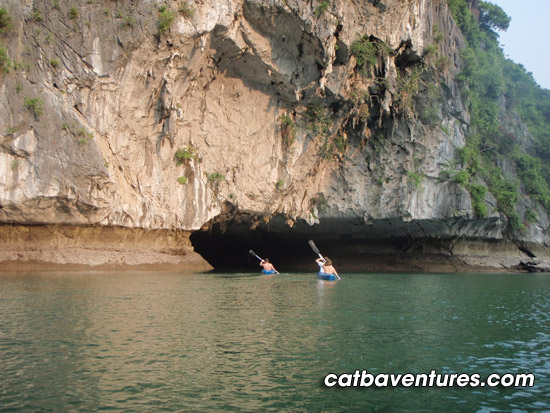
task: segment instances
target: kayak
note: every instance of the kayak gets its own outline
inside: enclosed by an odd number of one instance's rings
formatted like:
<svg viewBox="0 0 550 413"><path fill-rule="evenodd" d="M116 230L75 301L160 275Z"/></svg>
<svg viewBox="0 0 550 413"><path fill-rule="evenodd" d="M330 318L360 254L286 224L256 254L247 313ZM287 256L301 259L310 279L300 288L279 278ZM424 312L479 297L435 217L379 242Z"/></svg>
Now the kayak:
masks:
<svg viewBox="0 0 550 413"><path fill-rule="evenodd" d="M274 270L262 270L261 273L265 275L276 274L276 271Z"/></svg>
<svg viewBox="0 0 550 413"><path fill-rule="evenodd" d="M331 274L320 272L317 274L318 278L318 279L325 280L334 281L332 280L337 280L338 278L335 274Z"/></svg>

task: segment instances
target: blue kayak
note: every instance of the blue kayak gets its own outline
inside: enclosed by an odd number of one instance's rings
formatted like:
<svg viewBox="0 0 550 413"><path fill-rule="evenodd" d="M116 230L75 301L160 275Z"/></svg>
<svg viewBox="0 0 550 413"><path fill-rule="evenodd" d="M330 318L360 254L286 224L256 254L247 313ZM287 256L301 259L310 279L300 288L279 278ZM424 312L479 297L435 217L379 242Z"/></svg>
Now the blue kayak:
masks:
<svg viewBox="0 0 550 413"><path fill-rule="evenodd" d="M317 274L318 278L318 279L325 280L334 281L332 280L337 280L338 278L335 274L331 274L320 272Z"/></svg>
<svg viewBox="0 0 550 413"><path fill-rule="evenodd" d="M266 275L275 274L276 274L276 271L274 270L262 270L261 273Z"/></svg>

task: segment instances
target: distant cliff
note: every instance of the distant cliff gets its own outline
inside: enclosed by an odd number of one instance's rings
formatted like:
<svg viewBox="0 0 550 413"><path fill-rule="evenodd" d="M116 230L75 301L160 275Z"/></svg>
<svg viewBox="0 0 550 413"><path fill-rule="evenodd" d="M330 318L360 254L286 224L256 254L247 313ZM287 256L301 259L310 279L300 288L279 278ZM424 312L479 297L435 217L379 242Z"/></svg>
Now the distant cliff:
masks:
<svg viewBox="0 0 550 413"><path fill-rule="evenodd" d="M512 208L521 220L529 213L529 226L510 226L510 215L503 212L484 179L472 173L466 182L460 174L467 167L462 153L472 132L470 97L459 75L465 73L462 51L468 44L446 1L411 0L306 2L301 0L155 1L102 1L0 0L7 23L1 37L3 68L0 78L0 223L26 226L47 225L138 230L182 231L187 234L217 226L245 239L248 229L274 232L288 239L292 234L375 244L400 239L410 244L435 245L451 256L458 240L515 243L521 248L503 266L508 267L524 256L546 255L549 221L545 208L519 187L519 196ZM502 103L502 117L521 131L524 147L533 139L519 118ZM499 166L511 176L518 175L512 163L503 160Z"/></svg>

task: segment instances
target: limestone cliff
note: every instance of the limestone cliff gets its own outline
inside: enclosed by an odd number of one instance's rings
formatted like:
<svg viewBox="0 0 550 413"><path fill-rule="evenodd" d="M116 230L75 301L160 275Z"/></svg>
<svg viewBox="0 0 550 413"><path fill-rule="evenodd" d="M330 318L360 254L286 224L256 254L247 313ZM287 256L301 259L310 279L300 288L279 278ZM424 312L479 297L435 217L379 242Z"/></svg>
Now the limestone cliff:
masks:
<svg viewBox="0 0 550 413"><path fill-rule="evenodd" d="M12 27L1 39L14 70L0 74L0 223L24 225L60 225L183 231L187 234L216 225L242 235L247 229L269 230L287 239L296 234L350 243L406 240L409 247L419 241L437 244L451 256L457 240L511 240L531 247L548 243L548 216L539 209L538 223L522 233L508 232L507 221L494 209L495 201L488 194L489 217L476 219L468 191L441 173L456 166L456 149L464 146L470 118L455 76L460 70L463 39L444 1L411 0L307 2L299 0L98 1L0 0L12 20ZM518 208L534 207L527 199Z"/></svg>

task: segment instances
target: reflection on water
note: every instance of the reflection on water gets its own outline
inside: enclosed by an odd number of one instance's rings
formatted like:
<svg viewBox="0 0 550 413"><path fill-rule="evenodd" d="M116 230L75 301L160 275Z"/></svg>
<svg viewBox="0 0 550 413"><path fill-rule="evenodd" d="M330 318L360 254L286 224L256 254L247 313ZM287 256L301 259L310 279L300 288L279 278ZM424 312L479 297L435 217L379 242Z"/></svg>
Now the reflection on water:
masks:
<svg viewBox="0 0 550 413"><path fill-rule="evenodd" d="M46 407L54 411L116 409L128 411L175 410L315 410L319 411L366 410L398 410L439 411L446 409L470 411L515 410L549 410L550 370L550 275L492 275L352 274L337 282L319 281L311 274L288 274L280 276L253 276L249 274L88 273L0 274L0 409L35 410ZM535 388L369 389L326 389L320 383L328 372L350 372L364 368L373 373L439 372L478 373L536 373Z"/></svg>

